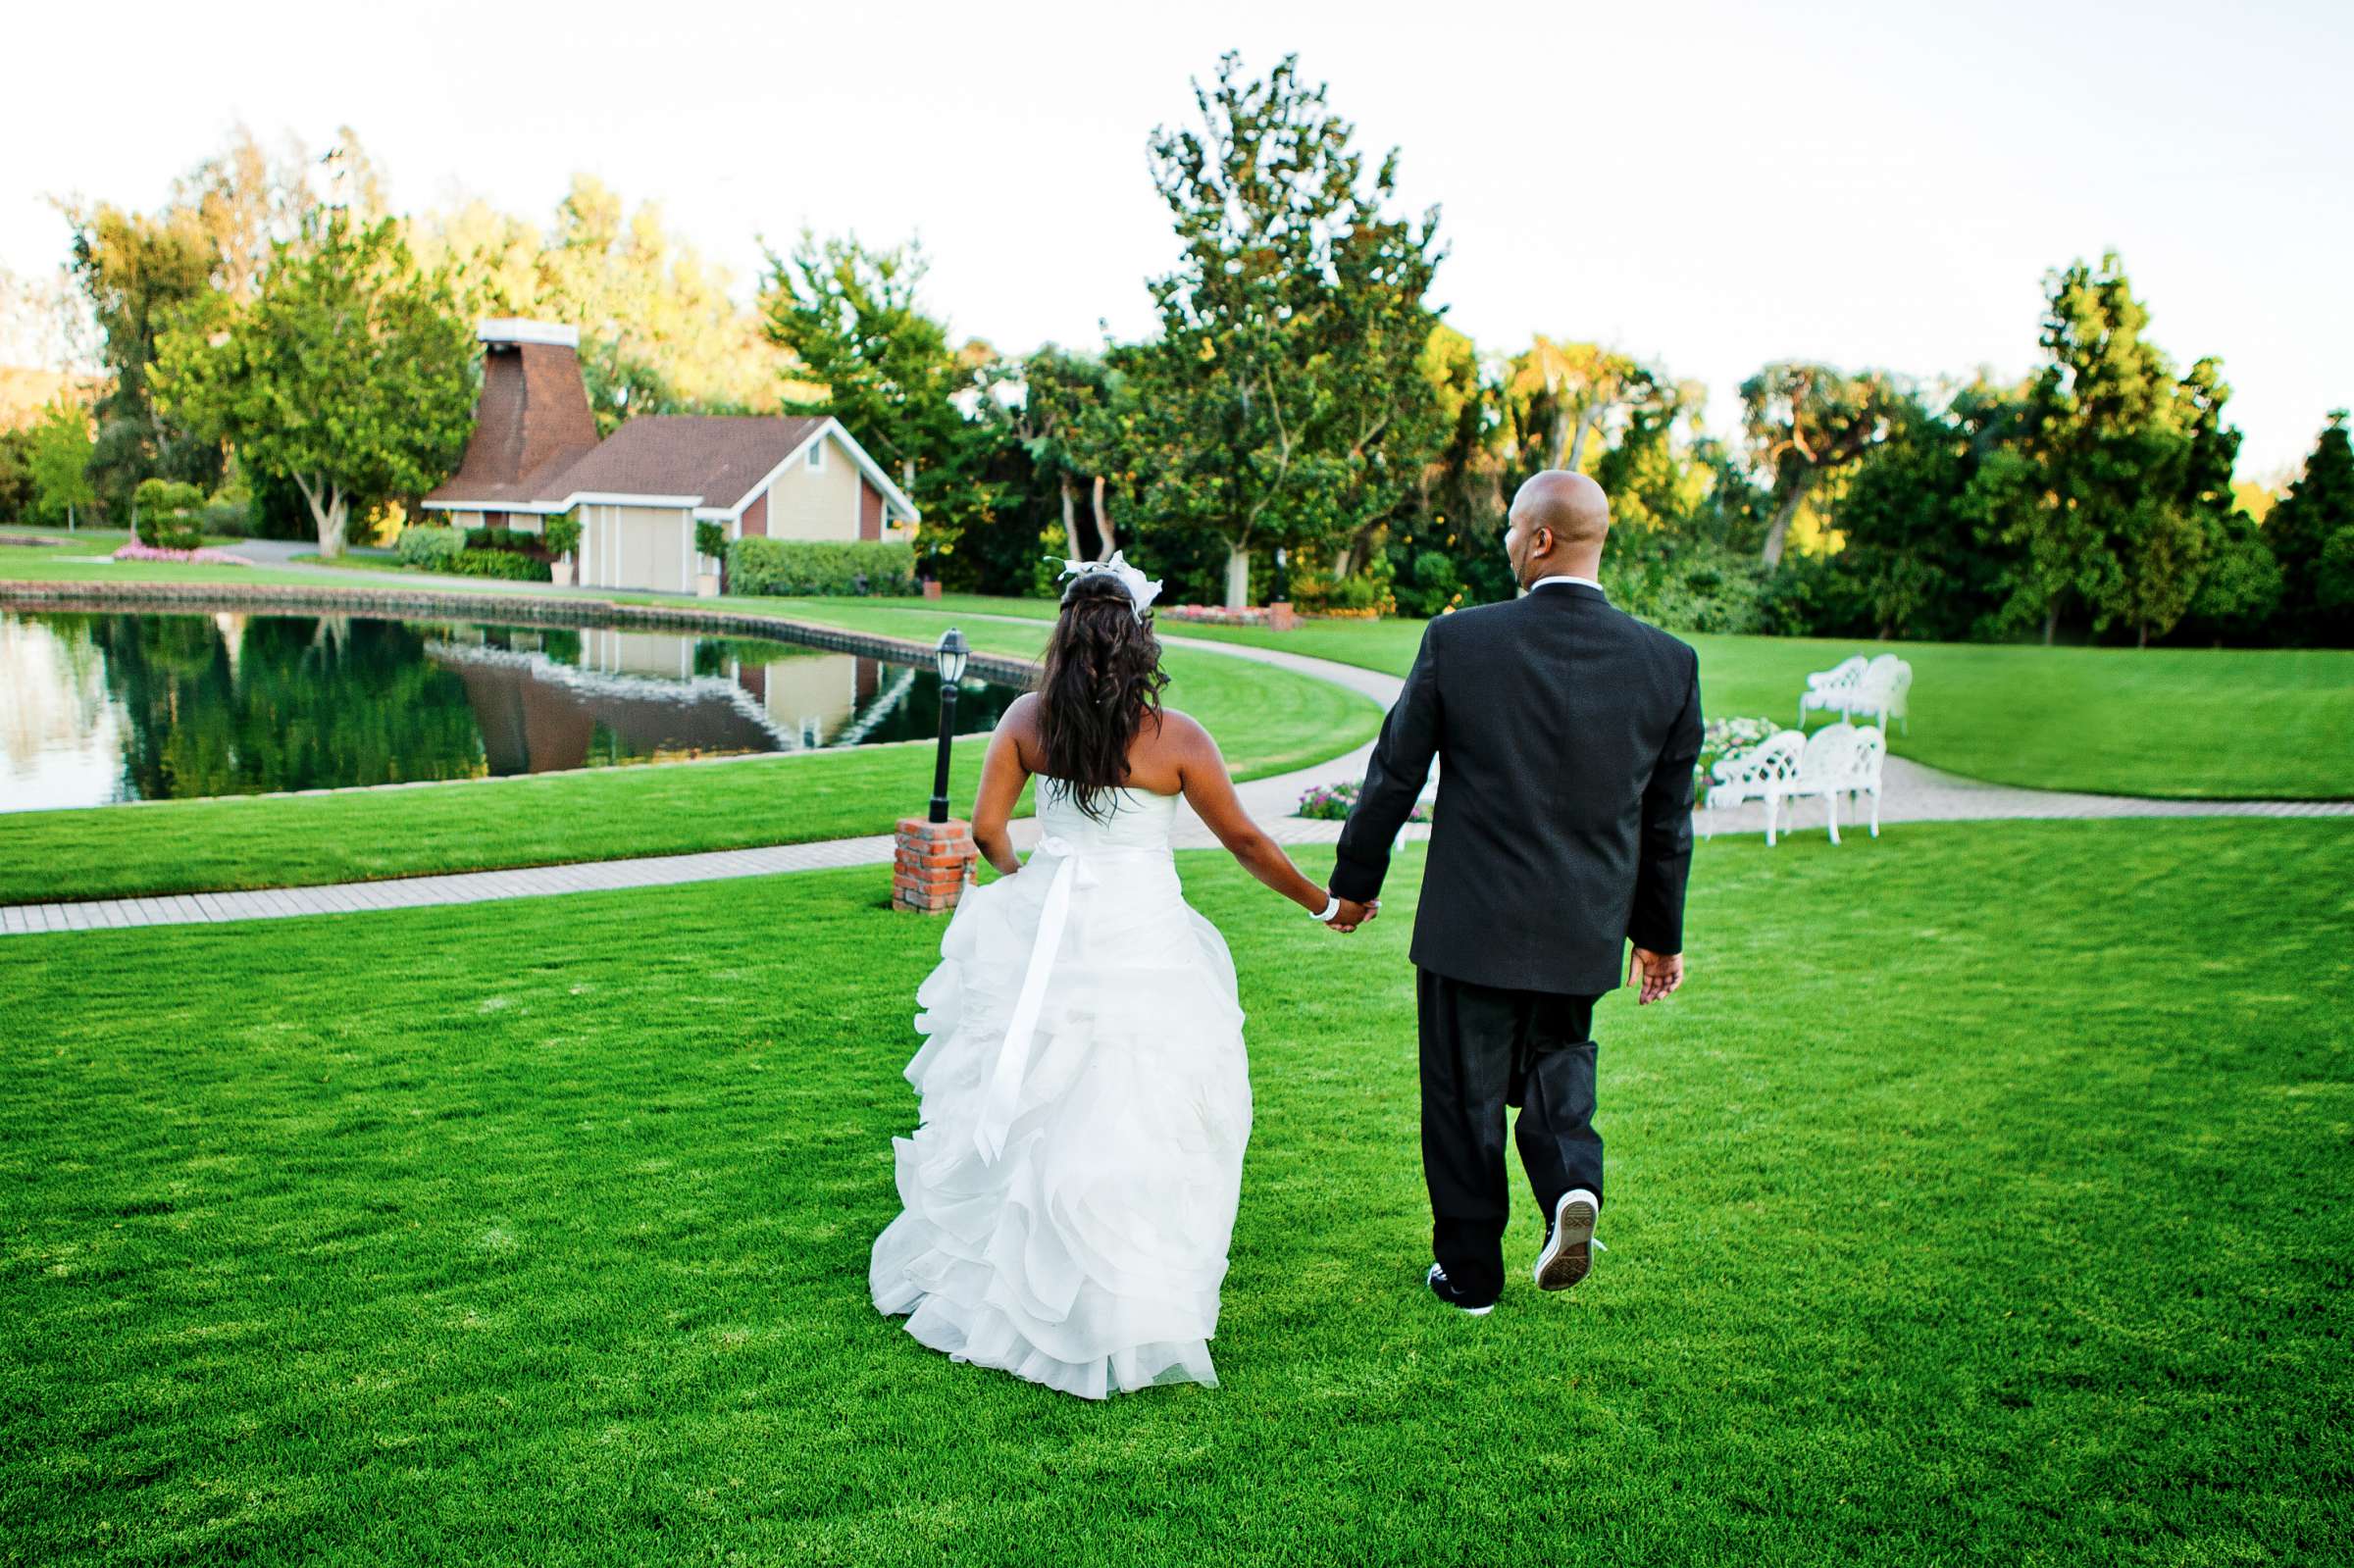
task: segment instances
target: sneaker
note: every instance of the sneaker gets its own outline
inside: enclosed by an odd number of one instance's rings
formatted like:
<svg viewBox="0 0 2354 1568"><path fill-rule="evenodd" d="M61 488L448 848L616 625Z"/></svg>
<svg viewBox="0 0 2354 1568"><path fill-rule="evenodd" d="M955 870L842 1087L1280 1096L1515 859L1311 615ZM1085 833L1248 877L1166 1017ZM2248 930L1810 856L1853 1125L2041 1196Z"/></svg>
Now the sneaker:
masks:
<svg viewBox="0 0 2354 1568"><path fill-rule="evenodd" d="M1546 1240L1533 1269L1535 1284L1544 1290L1567 1290L1587 1277L1591 1264L1591 1250L1601 1245L1593 1236L1598 1215L1599 1201L1591 1189L1573 1189L1558 1201Z"/></svg>
<svg viewBox="0 0 2354 1568"><path fill-rule="evenodd" d="M1426 1283L1433 1293L1442 1300L1470 1316L1485 1316L1494 1310L1494 1300L1474 1306L1461 1298L1441 1266L1434 1262L1426 1275Z"/></svg>

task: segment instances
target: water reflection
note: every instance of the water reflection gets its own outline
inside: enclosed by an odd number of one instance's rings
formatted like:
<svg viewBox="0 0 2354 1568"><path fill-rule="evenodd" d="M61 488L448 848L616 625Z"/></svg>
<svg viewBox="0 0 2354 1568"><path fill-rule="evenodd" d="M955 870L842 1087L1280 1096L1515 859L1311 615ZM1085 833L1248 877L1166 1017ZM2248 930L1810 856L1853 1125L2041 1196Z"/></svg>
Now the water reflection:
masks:
<svg viewBox="0 0 2354 1568"><path fill-rule="evenodd" d="M539 629L403 622L344 617L34 614L0 612L0 745L5 755L0 810L543 772L711 756L823 748L926 737L938 723L938 678L933 672L788 643L601 629ZM970 680L960 687L959 729L990 729L1015 691Z"/></svg>

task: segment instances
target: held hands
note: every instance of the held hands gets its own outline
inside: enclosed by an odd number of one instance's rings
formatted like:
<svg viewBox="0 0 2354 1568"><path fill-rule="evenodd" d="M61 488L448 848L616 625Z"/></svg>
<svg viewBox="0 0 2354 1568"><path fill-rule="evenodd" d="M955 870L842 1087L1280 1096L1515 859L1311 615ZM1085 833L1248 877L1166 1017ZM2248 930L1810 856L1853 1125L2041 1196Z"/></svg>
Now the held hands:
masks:
<svg viewBox="0 0 2354 1568"><path fill-rule="evenodd" d="M1360 925L1375 918L1379 908L1378 899L1362 903L1342 897L1338 913L1327 924L1330 929L1343 934L1351 934Z"/></svg>
<svg viewBox="0 0 2354 1568"><path fill-rule="evenodd" d="M1684 961L1681 953L1663 955L1637 946L1632 949L1627 979L1627 985L1641 986L1637 1005L1645 1005L1663 999L1680 987L1684 978Z"/></svg>

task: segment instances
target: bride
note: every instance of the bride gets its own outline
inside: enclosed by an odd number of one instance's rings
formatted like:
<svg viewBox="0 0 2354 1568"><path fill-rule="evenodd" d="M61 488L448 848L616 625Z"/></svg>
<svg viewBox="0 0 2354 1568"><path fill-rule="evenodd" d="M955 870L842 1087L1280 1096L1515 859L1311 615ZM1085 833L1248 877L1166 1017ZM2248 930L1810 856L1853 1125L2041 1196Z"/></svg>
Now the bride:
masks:
<svg viewBox="0 0 2354 1568"><path fill-rule="evenodd" d="M1216 1384L1205 1342L1214 1335L1252 1107L1234 969L1218 930L1185 904L1169 848L1179 795L1255 878L1338 930L1351 930L1372 910L1327 897L1246 814L1213 740L1198 723L1158 702L1166 680L1147 611L1159 586L1115 557L1108 563L1073 563L1037 691L1017 699L998 724L988 750L972 822L978 849L1004 877L966 890L942 941L942 961L916 992L925 1041L904 1071L921 1097L921 1126L894 1143L901 1211L874 1243L869 1282L875 1305L934 1349L1091 1399L1171 1381ZM1033 774L1043 835L1027 867L1011 853L1007 819Z"/></svg>

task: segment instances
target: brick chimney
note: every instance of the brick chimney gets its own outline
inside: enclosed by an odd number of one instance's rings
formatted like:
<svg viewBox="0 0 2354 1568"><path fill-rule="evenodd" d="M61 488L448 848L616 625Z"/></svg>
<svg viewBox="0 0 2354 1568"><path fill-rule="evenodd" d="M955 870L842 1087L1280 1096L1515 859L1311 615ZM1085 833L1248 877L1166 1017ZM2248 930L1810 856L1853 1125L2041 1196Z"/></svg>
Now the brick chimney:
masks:
<svg viewBox="0 0 2354 1568"><path fill-rule="evenodd" d="M556 476L599 441L577 358L578 329L569 326L517 319L491 319L481 322L477 332L486 352L475 425L457 474L434 492L434 498L491 503L554 498L535 495L535 480Z"/></svg>

